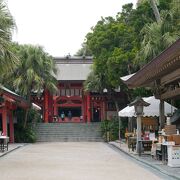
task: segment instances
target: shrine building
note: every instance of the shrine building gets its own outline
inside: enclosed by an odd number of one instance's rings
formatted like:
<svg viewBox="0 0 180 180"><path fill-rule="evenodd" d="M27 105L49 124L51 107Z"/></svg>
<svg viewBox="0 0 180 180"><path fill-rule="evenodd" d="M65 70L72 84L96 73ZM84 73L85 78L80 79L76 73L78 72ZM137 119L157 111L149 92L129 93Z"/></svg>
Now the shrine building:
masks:
<svg viewBox="0 0 180 180"><path fill-rule="evenodd" d="M55 63L58 71L56 77L58 81L58 92L55 94L50 94L49 91L45 90L41 98L35 96L34 99L35 103L42 107L43 111L43 120L45 123L56 122L89 122L87 123L94 122L98 122L105 119L110 119L117 115L116 109L114 104L110 97L109 98L106 91L102 94L91 92L85 92L83 88L83 84L86 79L91 71L93 62L92 57L74 57L68 56L66 57L58 57L54 58ZM128 103L126 101L127 99L125 93L117 91L117 99L119 99L120 107L125 107L123 106ZM61 115L64 114L64 117Z"/></svg>
<svg viewBox="0 0 180 180"><path fill-rule="evenodd" d="M30 108L31 104L26 100L22 97L10 90L1 85L0 86L0 132L1 130L0 135L1 137L1 134L5 136L9 136L9 142L12 143L14 142L14 129L15 117L13 113L13 111L17 109L17 107L19 107L25 109Z"/></svg>

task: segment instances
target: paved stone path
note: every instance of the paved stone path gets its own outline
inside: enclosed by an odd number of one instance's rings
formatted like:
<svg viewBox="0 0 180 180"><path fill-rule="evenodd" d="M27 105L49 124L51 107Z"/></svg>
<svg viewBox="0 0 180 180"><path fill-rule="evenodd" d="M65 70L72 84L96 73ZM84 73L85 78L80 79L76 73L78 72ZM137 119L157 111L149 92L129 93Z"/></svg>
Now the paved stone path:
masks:
<svg viewBox="0 0 180 180"><path fill-rule="evenodd" d="M135 162L125 156L114 150L104 143L96 143L92 142L88 143L83 142L77 143L67 142L65 143L39 143L26 146L16 150L12 152L7 155L0 158L0 180L122 180L138 180L143 179L150 180L154 180L163 179L154 174L150 171L140 166Z"/></svg>
<svg viewBox="0 0 180 180"><path fill-rule="evenodd" d="M109 144L114 146L126 154L127 154L134 159L143 163L144 164L148 165L149 167L153 167L153 169L155 169L160 172L169 176L169 178L172 177L172 178L180 180L180 167L173 167L173 168L168 166L167 163L168 162L164 163L163 162L154 158L152 158L150 150L149 152L145 152L140 156L134 151L128 149L128 147L127 143L116 141L111 141L113 142L109 142Z"/></svg>

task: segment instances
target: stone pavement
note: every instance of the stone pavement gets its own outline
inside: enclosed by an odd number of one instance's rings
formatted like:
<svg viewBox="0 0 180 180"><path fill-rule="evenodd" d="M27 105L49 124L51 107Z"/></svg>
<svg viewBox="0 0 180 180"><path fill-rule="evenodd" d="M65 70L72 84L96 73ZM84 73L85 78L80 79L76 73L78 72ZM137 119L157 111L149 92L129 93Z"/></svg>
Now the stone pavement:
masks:
<svg viewBox="0 0 180 180"><path fill-rule="evenodd" d="M163 175L152 169L148 168L132 159L125 155L121 152L113 148L109 144L100 142L59 142L54 143L37 143L28 145L18 149L12 152L7 155L0 158L0 180L68 180L118 180L122 179L127 180L138 180L142 179L151 180L168 180L172 179Z"/></svg>
<svg viewBox="0 0 180 180"><path fill-rule="evenodd" d="M141 162L151 167L152 168L157 170L164 174L176 179L180 180L180 168L173 168L166 165L168 164L163 164L162 161L156 160L155 159L151 157L150 153L143 154L140 156L135 152L131 151L131 150L129 151L127 144L123 142L120 143L119 141L112 141L114 142L109 142L109 144L117 148L121 151L133 158L140 162Z"/></svg>
<svg viewBox="0 0 180 180"><path fill-rule="evenodd" d="M6 149L4 152L0 151L0 157L5 155L17 149L26 145L27 144L21 143L10 143L8 147L8 152Z"/></svg>

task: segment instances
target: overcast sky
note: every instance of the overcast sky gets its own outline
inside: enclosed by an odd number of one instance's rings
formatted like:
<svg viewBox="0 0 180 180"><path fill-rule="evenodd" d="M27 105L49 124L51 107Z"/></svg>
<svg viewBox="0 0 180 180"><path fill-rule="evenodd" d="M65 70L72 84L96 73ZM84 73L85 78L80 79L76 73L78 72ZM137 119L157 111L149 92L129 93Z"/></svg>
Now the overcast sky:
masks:
<svg viewBox="0 0 180 180"><path fill-rule="evenodd" d="M17 26L17 30L13 36L13 40L18 42L22 44L38 44L44 47L45 51L54 56L64 56L69 53L72 55L76 53L80 48L85 36L90 30L92 26L96 25L97 21L100 20L101 16L105 17L108 16L114 16L121 11L122 5L128 3L132 2L136 5L136 0L7 0L8 6L11 13L15 19Z"/></svg>

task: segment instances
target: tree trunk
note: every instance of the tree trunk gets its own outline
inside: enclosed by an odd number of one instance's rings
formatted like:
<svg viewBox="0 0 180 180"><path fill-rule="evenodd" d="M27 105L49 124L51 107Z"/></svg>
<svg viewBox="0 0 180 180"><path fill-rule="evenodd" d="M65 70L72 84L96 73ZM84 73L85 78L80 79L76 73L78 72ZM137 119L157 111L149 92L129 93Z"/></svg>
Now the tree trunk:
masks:
<svg viewBox="0 0 180 180"><path fill-rule="evenodd" d="M150 4L152 8L157 22L160 22L161 20L159 11L156 4L155 0L149 0Z"/></svg>
<svg viewBox="0 0 180 180"><path fill-rule="evenodd" d="M29 109L26 109L25 112L25 117L23 127L26 128L28 119L28 115Z"/></svg>
<svg viewBox="0 0 180 180"><path fill-rule="evenodd" d="M118 103L119 102L114 99L115 106L116 108L117 115L118 117L119 108Z"/></svg>
<svg viewBox="0 0 180 180"><path fill-rule="evenodd" d="M119 140L121 140L121 127L122 129L121 124L121 119L119 115L120 114L118 114L120 109L119 108L118 102L115 97L113 98L115 105L117 114L117 118L119 123L119 130L118 134L119 136Z"/></svg>
<svg viewBox="0 0 180 180"><path fill-rule="evenodd" d="M25 112L25 117L23 127L26 128L28 119L28 115L29 109L28 107ZM27 99L30 105L31 105L31 92L28 92L28 94Z"/></svg>

